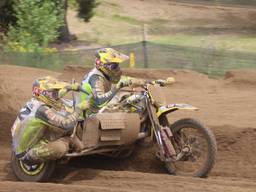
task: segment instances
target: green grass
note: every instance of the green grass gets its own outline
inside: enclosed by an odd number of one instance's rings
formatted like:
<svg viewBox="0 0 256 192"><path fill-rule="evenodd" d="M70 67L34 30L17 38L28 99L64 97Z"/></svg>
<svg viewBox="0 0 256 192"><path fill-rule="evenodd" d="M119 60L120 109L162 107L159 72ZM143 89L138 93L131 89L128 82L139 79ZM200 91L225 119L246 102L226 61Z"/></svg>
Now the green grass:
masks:
<svg viewBox="0 0 256 192"><path fill-rule="evenodd" d="M156 7L156 8L160 13L164 13L159 16L150 14L145 18L139 16L135 9L134 14L132 10L126 11L125 7L117 0L99 0L99 5L95 11L95 15L90 22L85 24L81 21L77 26L74 26L74 30L84 28L84 32L77 34L79 40L85 40L94 44L107 45L115 45L131 43L142 41L142 33L143 35L142 27L144 23L148 26L147 32L148 41L152 41L158 43L194 47L206 48L210 49L229 50L248 52L256 52L256 35L248 35L251 33L244 28L243 33L237 31L225 32L225 28L223 28L224 33L214 33L215 29L223 26L218 19L211 19L197 18L195 17L190 19L186 17L180 19L180 16L173 22L168 19L168 6L165 11ZM201 26L203 31L193 32L194 29L198 30ZM204 28L209 29L204 32Z"/></svg>
<svg viewBox="0 0 256 192"><path fill-rule="evenodd" d="M147 40L152 42L164 44L184 46L205 48L210 49L228 50L232 51L251 52L256 53L256 37L244 36L211 36L207 35L203 36L192 35L182 34L174 34L172 35L148 35ZM96 42L99 44L115 45L131 43L142 41L142 29L141 31L142 26L140 26L136 29L138 32L133 34L129 34L129 33L125 35L116 33L115 35L111 36L114 32L107 33L106 30L104 32L96 28L94 34L84 33L86 34L78 35L80 39L88 40L90 42ZM130 28L126 26L121 28L125 31L125 27L129 32Z"/></svg>
<svg viewBox="0 0 256 192"><path fill-rule="evenodd" d="M169 20L165 19L157 18L153 18L153 20L152 18L150 22L147 23L150 24L155 25L159 25L168 24Z"/></svg>
<svg viewBox="0 0 256 192"><path fill-rule="evenodd" d="M228 50L232 51L251 52L256 52L256 37L251 36L230 36L226 35L220 36L212 36L208 35L202 36L193 35L179 34L175 34L177 35L159 36L149 36L149 40L157 43L168 44L185 46L194 47L206 48L211 49Z"/></svg>
<svg viewBox="0 0 256 192"><path fill-rule="evenodd" d="M142 25L143 23L143 21L140 21L134 18L126 16L116 14L112 16L113 19L117 21L124 22L126 22L133 25Z"/></svg>
<svg viewBox="0 0 256 192"><path fill-rule="evenodd" d="M116 3L110 2L102 0L97 2L100 4L103 4L108 5L113 7L117 7L118 9L119 5Z"/></svg>

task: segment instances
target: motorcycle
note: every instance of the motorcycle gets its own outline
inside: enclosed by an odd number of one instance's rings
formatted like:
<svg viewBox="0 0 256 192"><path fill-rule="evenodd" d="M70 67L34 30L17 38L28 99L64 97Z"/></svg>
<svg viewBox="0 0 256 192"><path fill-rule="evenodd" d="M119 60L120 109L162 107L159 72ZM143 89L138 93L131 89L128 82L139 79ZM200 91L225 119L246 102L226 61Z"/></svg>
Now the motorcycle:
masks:
<svg viewBox="0 0 256 192"><path fill-rule="evenodd" d="M215 138L211 130L195 119L187 118L170 123L167 115L178 110L198 110L198 108L188 104L164 104L159 96L161 92L161 88L174 82L172 78L168 78L164 80L147 81L140 85L141 88L136 90L132 89L121 90L111 102L97 113L80 119L74 128L70 137L76 147L72 148L62 159L55 161L49 161L36 164L28 165L16 157L14 153L12 154L11 163L15 174L19 180L37 182L45 181L49 180L58 162L64 159L69 159L73 157L83 156L95 154L100 154L115 157L127 157L131 155L135 145L138 141L149 140L158 144L158 151L156 151L156 155L163 163L170 174L186 176L201 177L207 177L214 165L217 151L217 147ZM68 111L74 109L75 97L73 93L73 100L62 99Z"/></svg>

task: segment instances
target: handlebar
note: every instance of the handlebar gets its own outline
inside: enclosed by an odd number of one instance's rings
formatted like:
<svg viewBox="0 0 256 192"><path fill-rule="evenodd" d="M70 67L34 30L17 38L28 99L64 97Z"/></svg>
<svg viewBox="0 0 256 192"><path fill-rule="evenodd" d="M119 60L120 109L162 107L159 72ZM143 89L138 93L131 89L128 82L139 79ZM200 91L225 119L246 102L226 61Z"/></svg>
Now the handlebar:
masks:
<svg viewBox="0 0 256 192"><path fill-rule="evenodd" d="M130 77L128 80L129 80L129 86L126 86L131 88L140 87L145 88L149 86L150 85L154 85L165 86L170 85L176 82L174 78L172 77L168 77L167 79L163 79L153 80L154 81L139 79ZM126 87L125 85L124 87Z"/></svg>
<svg viewBox="0 0 256 192"><path fill-rule="evenodd" d="M133 86L133 84L136 88L136 86L141 87L142 85L142 87L150 85L156 85L165 86L170 85L176 82L174 78L173 77L169 77L166 79L161 79L150 81L139 80L139 81L134 79L135 82L133 82L133 78L129 79L131 80L131 86ZM88 95L90 95L91 94L87 91L83 89L81 85L78 86L76 90L72 89L72 84L76 83L74 82L76 81L72 80L72 83L67 86L65 91L60 94L62 95L61 97L65 95L67 92L71 91L82 92Z"/></svg>

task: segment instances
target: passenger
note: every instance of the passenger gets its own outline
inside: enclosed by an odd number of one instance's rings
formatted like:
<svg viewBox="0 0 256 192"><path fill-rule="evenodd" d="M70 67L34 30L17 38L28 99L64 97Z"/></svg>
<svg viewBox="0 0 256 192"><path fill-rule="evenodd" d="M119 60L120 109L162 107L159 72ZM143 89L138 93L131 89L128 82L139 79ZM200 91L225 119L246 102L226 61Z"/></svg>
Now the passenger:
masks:
<svg viewBox="0 0 256 192"><path fill-rule="evenodd" d="M76 84L70 85L64 82L60 82L54 78L48 77L38 79L34 82L32 92L33 96L21 110L12 128L12 146L16 156L26 163L38 163L49 160L57 160L68 152L71 144L69 135L71 134L75 126L82 111L87 109L89 106L87 101L85 100L77 104L74 111L70 113L66 111L60 98L60 93L66 90L77 90L79 86Z"/></svg>

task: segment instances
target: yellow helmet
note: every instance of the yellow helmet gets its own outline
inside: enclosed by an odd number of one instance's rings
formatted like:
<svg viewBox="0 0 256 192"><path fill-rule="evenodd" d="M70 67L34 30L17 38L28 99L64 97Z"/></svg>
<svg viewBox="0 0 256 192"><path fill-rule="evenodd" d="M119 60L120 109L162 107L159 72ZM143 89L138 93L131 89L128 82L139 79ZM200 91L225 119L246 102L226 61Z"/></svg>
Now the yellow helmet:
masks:
<svg viewBox="0 0 256 192"><path fill-rule="evenodd" d="M58 80L52 77L48 76L47 76L35 80L33 84L32 91L33 96L37 99L43 102L47 105L51 107L53 107L57 110L61 109L62 105L61 99L60 101L59 98L59 92L61 89L65 89L69 84L65 82L58 81Z"/></svg>
<svg viewBox="0 0 256 192"><path fill-rule="evenodd" d="M129 57L128 56L117 51L111 48L103 48L96 51L96 58L95 62L96 68L102 72L111 82L116 83L120 80L121 75L121 71L119 65L121 63L129 59Z"/></svg>

